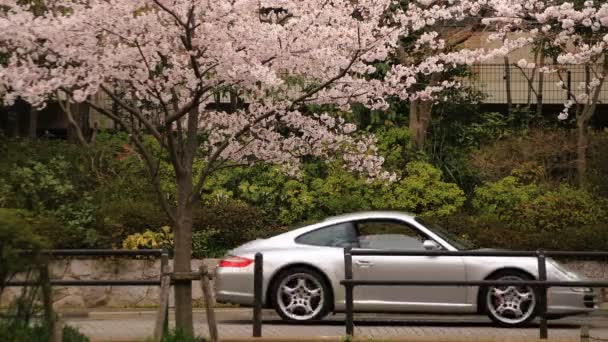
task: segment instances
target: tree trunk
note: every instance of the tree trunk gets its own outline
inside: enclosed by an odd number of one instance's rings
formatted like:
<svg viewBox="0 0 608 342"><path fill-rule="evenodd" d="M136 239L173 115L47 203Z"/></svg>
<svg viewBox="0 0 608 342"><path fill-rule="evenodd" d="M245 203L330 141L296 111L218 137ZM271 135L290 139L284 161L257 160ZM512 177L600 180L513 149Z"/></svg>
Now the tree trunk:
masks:
<svg viewBox="0 0 608 342"><path fill-rule="evenodd" d="M543 100L544 84L544 73L542 69L545 65L545 61L544 44L541 47L538 66L539 74L537 91L536 112L537 117L542 116L543 110L543 106L544 98Z"/></svg>
<svg viewBox="0 0 608 342"><path fill-rule="evenodd" d="M513 102L512 98L511 81L511 71L509 57L505 55L504 60L504 69L505 77L504 75L506 92L507 102L507 110L508 114L512 114L511 113Z"/></svg>
<svg viewBox="0 0 608 342"><path fill-rule="evenodd" d="M19 125L19 117L18 111L15 105L12 106L8 108L7 119L7 135L10 137L14 138L19 137L20 128Z"/></svg>
<svg viewBox="0 0 608 342"><path fill-rule="evenodd" d="M577 115L576 121L577 125L577 157L576 161L577 171L577 179L579 187L583 187L585 182L587 167L587 154L589 142L589 138L588 125L596 110L602 88L608 76L608 54L605 54L603 59L602 70L599 80L599 85L594 89L590 99L589 98L581 114ZM590 69L589 65L585 65L586 79L586 90L587 94L590 94L589 84L590 82Z"/></svg>
<svg viewBox="0 0 608 342"><path fill-rule="evenodd" d="M576 161L577 175L577 182L580 187L584 185L586 173L587 173L587 155L589 140L588 124L589 122L585 115L580 115L577 121L577 157Z"/></svg>
<svg viewBox="0 0 608 342"><path fill-rule="evenodd" d="M193 191L192 172L184 172L177 175L177 181L178 201L176 211L176 221L174 229L174 271L179 272L191 272L192 233L193 213L193 204L191 200ZM193 334L192 299L192 287L190 281L179 281L174 284L175 292L175 302L176 328L184 330L186 332Z"/></svg>
<svg viewBox="0 0 608 342"><path fill-rule="evenodd" d="M422 150L426 140L427 130L431 119L432 107L432 102L418 99L410 102L410 112L409 125L411 136L411 142L415 149Z"/></svg>
<svg viewBox="0 0 608 342"><path fill-rule="evenodd" d="M34 140L37 138L37 134L38 112L34 107L30 106L29 114L28 135L30 139Z"/></svg>

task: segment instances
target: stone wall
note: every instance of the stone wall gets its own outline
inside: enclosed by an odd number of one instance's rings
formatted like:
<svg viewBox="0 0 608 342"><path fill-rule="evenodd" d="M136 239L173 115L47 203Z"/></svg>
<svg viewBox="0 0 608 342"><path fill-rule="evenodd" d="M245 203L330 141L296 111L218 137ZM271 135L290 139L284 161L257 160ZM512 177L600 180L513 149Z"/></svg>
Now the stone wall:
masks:
<svg viewBox="0 0 608 342"><path fill-rule="evenodd" d="M160 260L131 259L119 258L109 258L107 259L81 259L59 260L52 262L50 266L50 274L53 279L72 280L158 280L160 275ZM159 295L159 286L100 286L80 287L72 286L66 287L56 285L53 289L54 308L93 308L104 307L113 308L136 307L152 307L158 305ZM7 306L19 293L21 289L17 287L10 287L5 289L0 299L0 306ZM193 298L196 303L202 303L202 293L200 281L194 281L193 286ZM214 259L209 259L204 261L212 272L218 261ZM197 271L203 260L192 260L191 268ZM173 305L173 291L170 291L170 305ZM169 265L172 269L172 260Z"/></svg>
<svg viewBox="0 0 608 342"><path fill-rule="evenodd" d="M96 287L53 287L54 307L59 308L122 308L129 307L134 308L152 307L158 305L159 287L155 286L128 286L100 286ZM160 260L154 260L109 258L107 259L82 259L60 260L53 262L50 267L50 271L54 279L73 280L125 280L129 279L146 280L158 279L160 272ZM565 262L566 267L594 279L608 279L608 263L592 261L575 261L573 262ZM19 294L20 288L6 288L0 299L0 306L5 306ZM202 296L200 282L196 281L193 284L193 297L195 304L202 304ZM211 271L216 267L217 260L209 259L205 261ZM202 260L192 260L192 270L198 270ZM171 290L170 305L173 305L173 292ZM172 260L169 265L172 267Z"/></svg>

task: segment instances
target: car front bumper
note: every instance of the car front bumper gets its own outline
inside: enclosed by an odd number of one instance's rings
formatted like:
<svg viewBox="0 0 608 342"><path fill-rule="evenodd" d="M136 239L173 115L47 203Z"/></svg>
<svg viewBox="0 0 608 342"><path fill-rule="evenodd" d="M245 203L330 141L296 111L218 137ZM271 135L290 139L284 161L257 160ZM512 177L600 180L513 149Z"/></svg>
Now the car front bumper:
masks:
<svg viewBox="0 0 608 342"><path fill-rule="evenodd" d="M558 288L551 288L548 292L548 304L547 313L551 315L565 315L589 312L598 308L600 295L599 291L596 289L576 289L565 287Z"/></svg>

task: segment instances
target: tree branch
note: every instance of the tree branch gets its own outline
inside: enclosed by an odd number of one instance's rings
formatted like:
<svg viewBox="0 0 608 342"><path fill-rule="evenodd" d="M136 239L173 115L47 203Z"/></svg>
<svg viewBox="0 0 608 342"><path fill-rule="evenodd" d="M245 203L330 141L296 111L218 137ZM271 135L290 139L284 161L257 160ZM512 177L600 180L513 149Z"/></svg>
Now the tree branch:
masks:
<svg viewBox="0 0 608 342"><path fill-rule="evenodd" d="M84 137L84 136L80 127L73 117L72 112L68 105L70 105L68 101L64 104L60 97L59 90L56 94L58 102L70 125L75 130L77 139L79 143L83 146L88 146L89 144Z"/></svg>
<svg viewBox="0 0 608 342"><path fill-rule="evenodd" d="M129 128L128 124L120 117L115 115L101 107L93 103L89 100L85 100L90 106L101 114L106 116L118 122L120 126L128 132L131 139L143 157L149 174L161 205L169 217L174 222L176 222L176 216L164 195L160 181L159 168L154 166L154 159L152 155L136 132Z"/></svg>

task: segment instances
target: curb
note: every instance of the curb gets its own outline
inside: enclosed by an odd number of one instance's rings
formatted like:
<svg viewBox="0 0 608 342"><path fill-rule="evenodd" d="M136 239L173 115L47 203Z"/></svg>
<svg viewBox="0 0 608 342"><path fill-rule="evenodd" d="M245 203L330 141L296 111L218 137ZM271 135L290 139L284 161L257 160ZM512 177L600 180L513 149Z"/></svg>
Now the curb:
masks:
<svg viewBox="0 0 608 342"><path fill-rule="evenodd" d="M325 336L309 337L280 337L238 338L220 338L220 342L348 342L371 342L375 341L388 342L501 342L512 341L508 338L495 338L481 337L477 338L472 336L464 338L429 337L412 337L402 338L398 337L382 338L358 337L348 338L344 336ZM568 338L530 339L523 338L516 341L521 342L570 342L577 341L577 339Z"/></svg>

